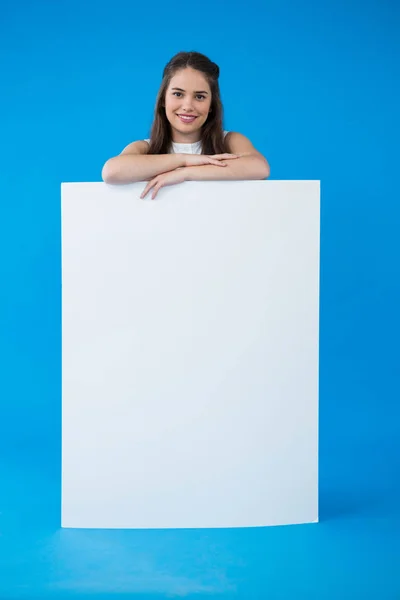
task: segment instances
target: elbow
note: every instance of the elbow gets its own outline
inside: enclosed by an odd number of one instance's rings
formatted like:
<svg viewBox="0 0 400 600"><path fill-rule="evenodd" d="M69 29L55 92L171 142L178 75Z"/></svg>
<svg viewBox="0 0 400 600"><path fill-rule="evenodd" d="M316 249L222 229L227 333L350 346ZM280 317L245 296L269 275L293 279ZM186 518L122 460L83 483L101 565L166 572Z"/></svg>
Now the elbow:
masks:
<svg viewBox="0 0 400 600"><path fill-rule="evenodd" d="M270 174L270 167L268 162L264 157L262 160L262 163L260 167L261 173L261 179L264 179L262 180L269 178Z"/></svg>
<svg viewBox="0 0 400 600"><path fill-rule="evenodd" d="M117 173L113 159L109 159L104 165L102 169L102 173L101 174L103 182L107 184L113 184L118 183L118 177Z"/></svg>
<svg viewBox="0 0 400 600"><path fill-rule="evenodd" d="M258 180L263 180L267 179L270 175L270 167L268 161L264 157L264 156L259 153L255 155L247 154L251 159L251 168L252 174L250 178Z"/></svg>
<svg viewBox="0 0 400 600"><path fill-rule="evenodd" d="M101 174L103 182L109 184L107 183L111 183L112 175L112 171L110 161L109 159L103 166Z"/></svg>

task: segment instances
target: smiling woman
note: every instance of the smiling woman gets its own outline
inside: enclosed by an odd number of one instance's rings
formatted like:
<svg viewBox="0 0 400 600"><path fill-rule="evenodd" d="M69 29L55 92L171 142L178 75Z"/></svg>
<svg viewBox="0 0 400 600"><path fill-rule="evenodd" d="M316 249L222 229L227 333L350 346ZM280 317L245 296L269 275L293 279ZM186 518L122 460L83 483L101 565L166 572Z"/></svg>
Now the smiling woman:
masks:
<svg viewBox="0 0 400 600"><path fill-rule="evenodd" d="M243 180L268 178L270 174L269 164L264 156L256 150L248 138L238 132L228 132L223 130L223 108L220 97L219 82L219 67L207 57L197 52L180 52L170 60L164 69L162 82L157 96L154 119L149 139L132 142L119 155L108 160L103 167L102 178L106 183L115 184L131 183L137 181L149 181L141 197L145 197L151 189L153 199L161 187L179 183L189 180L211 180L230 179Z"/></svg>

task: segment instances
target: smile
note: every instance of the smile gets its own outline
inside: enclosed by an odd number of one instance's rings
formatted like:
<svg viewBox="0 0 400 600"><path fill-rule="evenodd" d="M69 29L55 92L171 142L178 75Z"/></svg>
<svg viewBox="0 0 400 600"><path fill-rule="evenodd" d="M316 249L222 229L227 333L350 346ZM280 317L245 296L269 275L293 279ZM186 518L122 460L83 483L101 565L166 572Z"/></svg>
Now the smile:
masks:
<svg viewBox="0 0 400 600"><path fill-rule="evenodd" d="M179 114L177 115L183 123L191 123L198 117L196 116L191 116L179 115Z"/></svg>

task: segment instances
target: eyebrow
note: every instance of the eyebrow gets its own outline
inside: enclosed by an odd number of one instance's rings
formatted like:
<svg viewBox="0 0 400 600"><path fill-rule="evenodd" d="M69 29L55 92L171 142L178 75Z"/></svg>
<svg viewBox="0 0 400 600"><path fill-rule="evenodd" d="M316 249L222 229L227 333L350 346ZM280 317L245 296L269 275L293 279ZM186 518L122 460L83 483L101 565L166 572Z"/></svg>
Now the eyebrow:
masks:
<svg viewBox="0 0 400 600"><path fill-rule="evenodd" d="M176 87L172 88L172 90L176 90L179 91L184 92L186 91L181 88ZM199 94L208 94L208 92L206 91L197 91L194 93Z"/></svg>

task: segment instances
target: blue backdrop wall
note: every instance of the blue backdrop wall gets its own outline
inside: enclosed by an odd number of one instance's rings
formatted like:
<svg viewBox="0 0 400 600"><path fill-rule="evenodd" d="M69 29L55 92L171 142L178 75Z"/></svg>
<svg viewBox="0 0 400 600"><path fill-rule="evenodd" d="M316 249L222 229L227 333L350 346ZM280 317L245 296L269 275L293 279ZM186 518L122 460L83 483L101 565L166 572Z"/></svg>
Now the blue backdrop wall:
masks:
<svg viewBox="0 0 400 600"><path fill-rule="evenodd" d="M400 282L398 157L399 123L400 4L392 0L339 1L203 1L198 3L132 2L16 0L3 3L0 15L0 257L0 598L58 598L110 594L149 598L169 597L399 599L400 472L398 423L400 394L399 335ZM272 179L321 179L320 525L247 530L143 532L60 531L61 321L60 188L61 181L100 181L102 164L133 140L148 137L156 95L165 63L179 50L200 50L220 65L226 129L239 131L249 137L270 162Z"/></svg>

